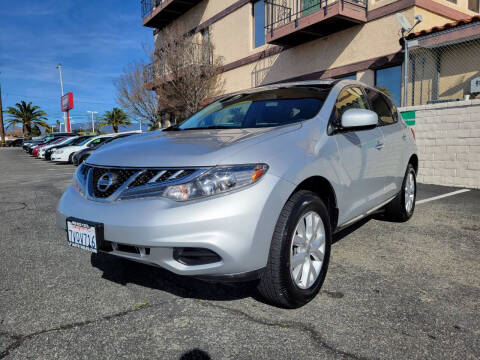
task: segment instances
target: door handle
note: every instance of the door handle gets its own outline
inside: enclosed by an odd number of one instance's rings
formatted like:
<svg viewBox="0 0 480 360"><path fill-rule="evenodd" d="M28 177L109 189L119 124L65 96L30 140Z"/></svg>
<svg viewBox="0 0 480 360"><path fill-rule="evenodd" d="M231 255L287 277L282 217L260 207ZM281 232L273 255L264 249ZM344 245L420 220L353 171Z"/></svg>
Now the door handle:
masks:
<svg viewBox="0 0 480 360"><path fill-rule="evenodd" d="M378 150L382 150L384 146L384 143L380 141L378 141L376 146L374 147Z"/></svg>

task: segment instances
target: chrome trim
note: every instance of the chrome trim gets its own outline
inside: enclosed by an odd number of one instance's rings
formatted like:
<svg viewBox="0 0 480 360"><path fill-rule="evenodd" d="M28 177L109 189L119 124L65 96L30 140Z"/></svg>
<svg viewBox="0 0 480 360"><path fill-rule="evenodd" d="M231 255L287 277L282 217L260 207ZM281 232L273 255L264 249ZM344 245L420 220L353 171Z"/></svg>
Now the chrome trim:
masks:
<svg viewBox="0 0 480 360"><path fill-rule="evenodd" d="M186 183L191 181L196 178L202 174L210 168L201 168L203 169L198 169L192 173L186 176L179 179L170 177L170 178L164 181L156 183L149 183L129 189L127 189L120 195L120 200L126 200L131 197L137 196L143 193L146 193L150 195L156 191L154 190L162 190L167 186L176 185Z"/></svg>
<svg viewBox="0 0 480 360"><path fill-rule="evenodd" d="M212 167L190 167L179 169L166 180L161 182L155 182L159 178L169 170L177 170L174 168L145 168L141 169L129 167L115 167L111 166L107 167L91 165L85 163L80 166L88 166L88 168L86 176L77 176L77 179L83 186L85 194L82 194L88 199L94 201L107 203L119 200L125 200L136 197L145 192L150 196L155 193L155 190L160 190L163 192L164 187L189 182L210 169ZM93 172L93 168L101 169L107 171L110 169L121 170L138 170L131 176L116 190L110 196L103 198L94 196ZM146 184L129 188L130 185L142 174L149 170L160 171L150 180ZM177 178L186 170L196 170L191 173L181 178Z"/></svg>
<svg viewBox="0 0 480 360"><path fill-rule="evenodd" d="M160 172L156 174L153 178L148 181L148 183L155 183L157 179L161 177L161 176L167 172L167 170L162 170L164 171L158 171Z"/></svg>
<svg viewBox="0 0 480 360"><path fill-rule="evenodd" d="M395 196L392 197L378 205L368 211L367 211L366 215L369 215L375 211L379 209L387 204L395 198Z"/></svg>

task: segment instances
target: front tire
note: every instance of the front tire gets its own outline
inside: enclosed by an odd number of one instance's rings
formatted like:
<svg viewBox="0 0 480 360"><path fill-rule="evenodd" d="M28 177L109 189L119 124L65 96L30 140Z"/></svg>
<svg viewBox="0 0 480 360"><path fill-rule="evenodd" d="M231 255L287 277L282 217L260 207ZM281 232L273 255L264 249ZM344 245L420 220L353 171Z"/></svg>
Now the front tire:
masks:
<svg viewBox="0 0 480 360"><path fill-rule="evenodd" d="M261 277L258 287L260 294L269 302L280 307L291 308L296 308L304 305L313 299L319 291L324 281L327 272L330 254L331 242L331 230L329 214L324 203L315 193L304 190L300 190L290 197L280 214L272 239L267 266Z"/></svg>
<svg viewBox="0 0 480 360"><path fill-rule="evenodd" d="M409 220L414 213L416 198L416 192L417 188L416 181L416 173L412 164L408 164L400 192L397 195L385 208L385 219L396 222L405 222Z"/></svg>

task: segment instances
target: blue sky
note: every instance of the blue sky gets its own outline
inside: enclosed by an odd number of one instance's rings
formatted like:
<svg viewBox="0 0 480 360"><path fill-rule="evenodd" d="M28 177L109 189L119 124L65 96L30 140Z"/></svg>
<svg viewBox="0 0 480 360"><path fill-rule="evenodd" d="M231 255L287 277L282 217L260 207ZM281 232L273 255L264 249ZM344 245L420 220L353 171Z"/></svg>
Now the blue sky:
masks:
<svg viewBox="0 0 480 360"><path fill-rule="evenodd" d="M0 0L0 77L4 109L22 100L31 101L47 112L49 121L52 125L57 119L61 119L59 74L56 65L62 63L65 92L73 91L75 108L69 112L74 122L87 122L87 110L99 111L99 115L116 106L114 80L120 76L124 67L131 63L145 58L144 46L152 46L153 42L152 29L143 27L141 23L140 8L140 0L86 0L82 1L66 0Z"/></svg>

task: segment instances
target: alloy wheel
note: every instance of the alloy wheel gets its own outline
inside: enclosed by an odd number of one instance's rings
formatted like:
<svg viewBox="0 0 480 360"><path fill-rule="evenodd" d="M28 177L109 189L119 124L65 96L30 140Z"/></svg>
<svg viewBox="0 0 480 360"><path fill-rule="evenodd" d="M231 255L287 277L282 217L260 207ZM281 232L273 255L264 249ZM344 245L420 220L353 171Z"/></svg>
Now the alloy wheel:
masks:
<svg viewBox="0 0 480 360"><path fill-rule="evenodd" d="M303 215L299 220L296 225L291 244L290 257L290 271L292 279L297 286L302 289L307 289L311 287L319 277L322 268L325 252L325 246L326 236L324 224L319 214L313 211L310 211Z"/></svg>
<svg viewBox="0 0 480 360"><path fill-rule="evenodd" d="M412 211L414 205L415 199L415 183L414 174L411 172L409 172L406 179L404 191L405 193L405 208L408 214Z"/></svg>

